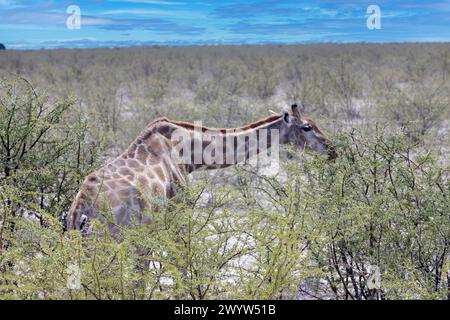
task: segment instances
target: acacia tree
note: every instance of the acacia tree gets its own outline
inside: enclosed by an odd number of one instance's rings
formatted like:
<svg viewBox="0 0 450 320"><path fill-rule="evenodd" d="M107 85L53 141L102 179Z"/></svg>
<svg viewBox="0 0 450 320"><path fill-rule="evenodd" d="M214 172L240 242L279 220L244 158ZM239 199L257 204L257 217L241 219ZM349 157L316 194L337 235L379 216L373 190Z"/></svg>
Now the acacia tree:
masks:
<svg viewBox="0 0 450 320"><path fill-rule="evenodd" d="M336 298L353 299L374 299L445 298L448 291L448 226L449 196L448 173L444 165L438 163L439 154L432 152L421 154L405 138L406 129L400 134L387 134L385 128L372 132L373 138L359 131L344 133L340 138L340 161L330 166L323 166L316 161L308 163L301 169L308 178L302 192L306 210L314 212L315 218L311 224L324 232L310 248L317 263L324 271L330 288Z"/></svg>
<svg viewBox="0 0 450 320"><path fill-rule="evenodd" d="M13 232L15 228L15 218L22 216L32 216L38 218L41 224L45 224L45 219L39 211L45 209L47 213L61 219L69 205L79 181L96 162L98 146L88 143L87 124L82 114L73 109L75 100L71 99L52 102L47 96L39 95L27 80L22 78L15 78L12 80L0 79L0 164L1 168L0 179L0 222L0 241L5 245L6 230Z"/></svg>

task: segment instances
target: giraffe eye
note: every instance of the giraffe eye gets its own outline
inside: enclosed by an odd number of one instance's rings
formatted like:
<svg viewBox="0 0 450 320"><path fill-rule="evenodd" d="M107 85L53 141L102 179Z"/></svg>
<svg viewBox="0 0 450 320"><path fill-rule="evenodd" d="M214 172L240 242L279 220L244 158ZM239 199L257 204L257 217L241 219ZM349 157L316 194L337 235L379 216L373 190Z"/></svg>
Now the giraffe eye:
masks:
<svg viewBox="0 0 450 320"><path fill-rule="evenodd" d="M313 130L311 129L313 128L309 125L305 125L301 126L301 129L306 132Z"/></svg>

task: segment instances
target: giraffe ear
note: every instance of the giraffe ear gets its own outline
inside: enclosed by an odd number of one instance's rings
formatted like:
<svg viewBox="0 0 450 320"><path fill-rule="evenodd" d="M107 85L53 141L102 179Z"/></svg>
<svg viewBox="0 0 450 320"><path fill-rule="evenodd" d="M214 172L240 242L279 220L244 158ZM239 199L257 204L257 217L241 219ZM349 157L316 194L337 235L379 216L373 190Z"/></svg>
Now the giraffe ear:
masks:
<svg viewBox="0 0 450 320"><path fill-rule="evenodd" d="M297 104L293 104L291 107L293 115L297 117L300 121L301 117L301 114L299 108Z"/></svg>

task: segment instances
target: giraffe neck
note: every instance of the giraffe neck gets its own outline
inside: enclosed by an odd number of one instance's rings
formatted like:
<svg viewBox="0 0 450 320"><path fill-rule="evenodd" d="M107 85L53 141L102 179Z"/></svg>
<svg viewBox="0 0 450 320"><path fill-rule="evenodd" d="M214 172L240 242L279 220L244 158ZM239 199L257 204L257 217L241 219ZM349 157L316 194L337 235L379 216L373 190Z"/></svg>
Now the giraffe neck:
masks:
<svg viewBox="0 0 450 320"><path fill-rule="evenodd" d="M248 161L253 157L271 148L274 144L283 143L280 131L283 121L282 116L274 115L242 127L229 129L221 129L209 128L189 123L172 121L165 119L159 121L157 126L150 131L159 134L166 140L171 142L173 148L176 148L175 153L181 157L178 160L177 165L189 173L196 170L205 169L215 169L227 167ZM179 135L182 139L176 139Z"/></svg>

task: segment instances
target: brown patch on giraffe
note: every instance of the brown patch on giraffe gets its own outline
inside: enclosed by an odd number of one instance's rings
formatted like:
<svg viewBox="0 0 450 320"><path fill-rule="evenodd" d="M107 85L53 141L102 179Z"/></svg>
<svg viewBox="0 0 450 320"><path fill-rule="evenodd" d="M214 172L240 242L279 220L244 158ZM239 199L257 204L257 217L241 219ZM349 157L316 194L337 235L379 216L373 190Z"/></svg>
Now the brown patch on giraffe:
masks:
<svg viewBox="0 0 450 320"><path fill-rule="evenodd" d="M156 165L160 163L160 159L156 157L152 156L151 156L147 158L147 164L150 165Z"/></svg>
<svg viewBox="0 0 450 320"><path fill-rule="evenodd" d="M136 148L137 150L137 146L134 142L128 149L127 154L130 158L133 158L135 154Z"/></svg>
<svg viewBox="0 0 450 320"><path fill-rule="evenodd" d="M79 191L81 192L77 195L78 206L79 205L83 202L87 200L86 193L85 195L85 190L84 186L81 186Z"/></svg>
<svg viewBox="0 0 450 320"><path fill-rule="evenodd" d="M105 181L103 181L101 185L102 191L104 192L112 189L107 185Z"/></svg>
<svg viewBox="0 0 450 320"><path fill-rule="evenodd" d="M97 196L100 192L95 186L87 184L85 184L80 188L81 194L80 199L84 200L88 202L94 202Z"/></svg>
<svg viewBox="0 0 450 320"><path fill-rule="evenodd" d="M114 173L112 176L113 179L121 179L122 178L118 173Z"/></svg>
<svg viewBox="0 0 450 320"><path fill-rule="evenodd" d="M86 180L87 182L94 183L99 182L99 179L95 173L93 173L89 175Z"/></svg>
<svg viewBox="0 0 450 320"><path fill-rule="evenodd" d="M134 159L131 159L127 160L127 166L134 169L137 168L139 168L141 166L138 161L137 161Z"/></svg>
<svg viewBox="0 0 450 320"><path fill-rule="evenodd" d="M170 136L175 129L166 124L164 125L160 125L157 130L159 133L167 138L170 138Z"/></svg>
<svg viewBox="0 0 450 320"><path fill-rule="evenodd" d="M164 145L167 149L169 149L173 146L172 141L168 139L164 139L163 141Z"/></svg>
<svg viewBox="0 0 450 320"><path fill-rule="evenodd" d="M117 167L123 166L127 163L122 159L118 159L115 163L115 165L119 166Z"/></svg>
<svg viewBox="0 0 450 320"><path fill-rule="evenodd" d="M84 200L83 197L81 197L76 201L75 210L76 211L80 210L82 209Z"/></svg>
<svg viewBox="0 0 450 320"><path fill-rule="evenodd" d="M154 128L150 129L147 128L145 132L141 133L141 141L145 141L146 140L154 133L153 129Z"/></svg>
<svg viewBox="0 0 450 320"><path fill-rule="evenodd" d="M202 141L202 150L203 150L213 142L210 141ZM214 154L215 149L211 150L213 151ZM212 156L214 156L213 154Z"/></svg>
<svg viewBox="0 0 450 320"><path fill-rule="evenodd" d="M146 174L148 178L153 180L154 178L155 180L155 176L151 171L147 171Z"/></svg>
<svg viewBox="0 0 450 320"><path fill-rule="evenodd" d="M139 188L145 189L148 188L149 184L149 180L144 176L139 176L137 180L138 180L138 184Z"/></svg>
<svg viewBox="0 0 450 320"><path fill-rule="evenodd" d="M158 155L156 151L155 152L155 147L154 145L150 145L148 146L147 146L146 150L149 156L152 157L158 157Z"/></svg>
<svg viewBox="0 0 450 320"><path fill-rule="evenodd" d="M158 125L162 122L170 122L168 118L164 117L160 117L151 122L140 134L139 137L139 139L145 140L152 135L155 131L155 127L158 123Z"/></svg>
<svg viewBox="0 0 450 320"><path fill-rule="evenodd" d="M167 149L170 150L173 148L174 144L172 140L166 139L164 140L164 144L165 144Z"/></svg>
<svg viewBox="0 0 450 320"><path fill-rule="evenodd" d="M117 171L117 167L112 164L108 164L107 169L111 172L113 173Z"/></svg>
<svg viewBox="0 0 450 320"><path fill-rule="evenodd" d="M85 184L83 187L84 190L83 190L85 194L89 195L93 194L97 192L97 187L94 185L89 184Z"/></svg>
<svg viewBox="0 0 450 320"><path fill-rule="evenodd" d="M136 172L143 172L145 168L141 163L134 159L129 159L128 161L127 159L127 164L130 169Z"/></svg>
<svg viewBox="0 0 450 320"><path fill-rule="evenodd" d="M164 190L160 183L156 182L153 182L151 186L152 190L153 193L158 194L164 194Z"/></svg>
<svg viewBox="0 0 450 320"><path fill-rule="evenodd" d="M165 153L166 150L160 142L155 143L155 144L148 148L148 150L153 157L158 158L159 158L161 154Z"/></svg>
<svg viewBox="0 0 450 320"><path fill-rule="evenodd" d="M127 189L122 189L117 192L117 194L119 198L122 201L126 200L131 194L129 188L125 188Z"/></svg>
<svg viewBox="0 0 450 320"><path fill-rule="evenodd" d="M141 163L145 165L146 164L146 160L148 156L148 154L145 147L142 145L140 145L137 150L136 155L136 159L140 161Z"/></svg>
<svg viewBox="0 0 450 320"><path fill-rule="evenodd" d="M104 195L103 200L103 206L106 210L110 210L114 208L119 206L121 203L119 199L117 197L115 192L113 192L111 191Z"/></svg>
<svg viewBox="0 0 450 320"><path fill-rule="evenodd" d="M121 168L120 168L118 172L122 175L127 177L129 179L134 179L135 175L129 168L125 167Z"/></svg>
<svg viewBox="0 0 450 320"><path fill-rule="evenodd" d="M118 185L114 180L109 180L104 183L109 187L109 188L113 190L117 189Z"/></svg>
<svg viewBox="0 0 450 320"><path fill-rule="evenodd" d="M162 181L166 180L165 179L165 176L163 171L161 167L157 166L158 167L153 168L153 170L157 177Z"/></svg>
<svg viewBox="0 0 450 320"><path fill-rule="evenodd" d="M150 155L157 156L157 157L165 151L160 141L161 137L160 135L154 135L145 141L145 143L147 146L147 150Z"/></svg>
<svg viewBox="0 0 450 320"><path fill-rule="evenodd" d="M119 188L128 188L130 186L130 182L123 178L122 178L118 180L117 179L117 184Z"/></svg>

